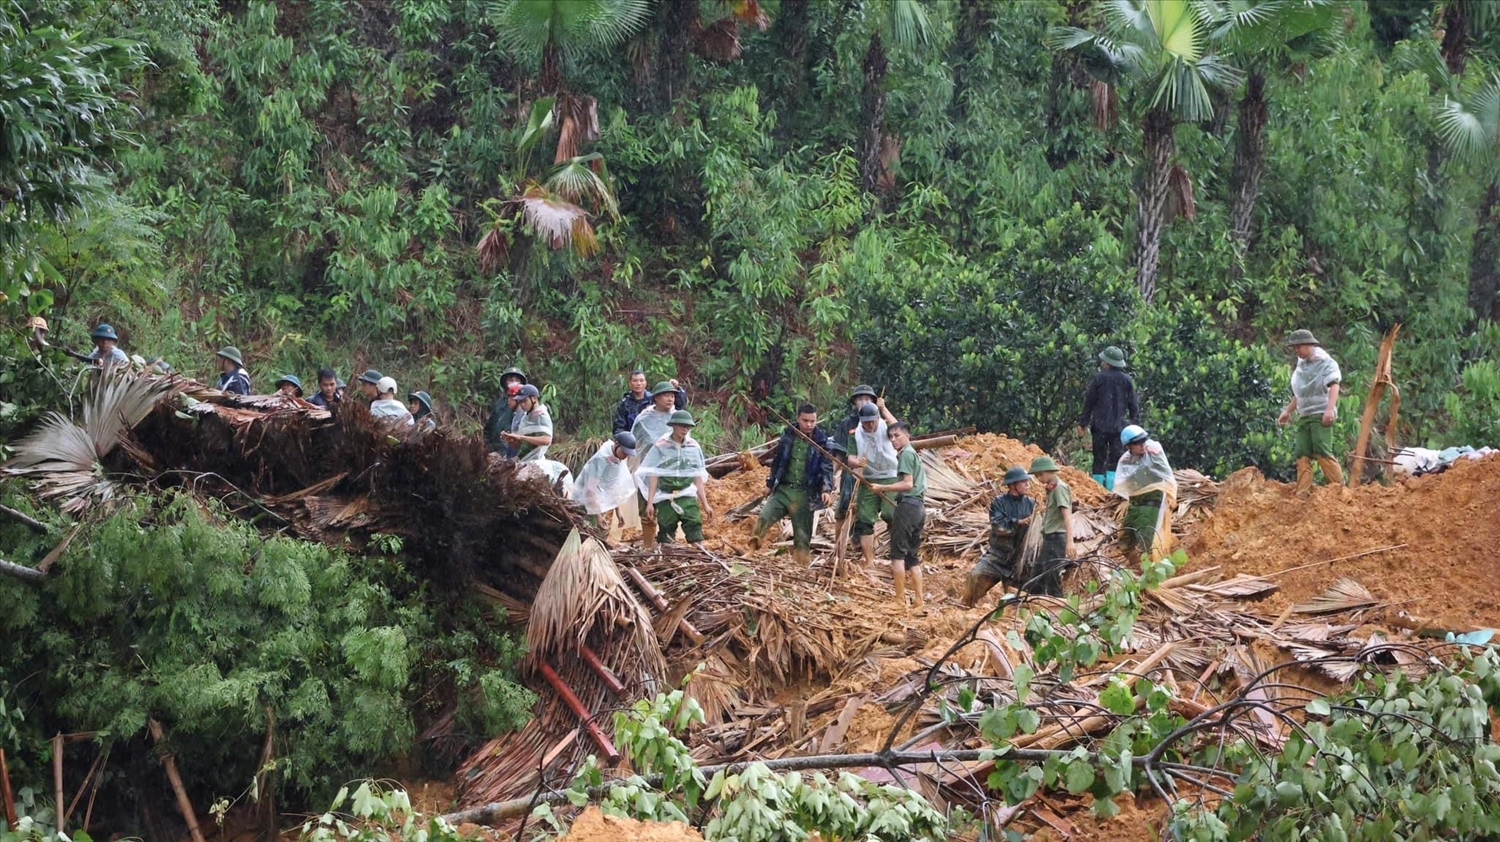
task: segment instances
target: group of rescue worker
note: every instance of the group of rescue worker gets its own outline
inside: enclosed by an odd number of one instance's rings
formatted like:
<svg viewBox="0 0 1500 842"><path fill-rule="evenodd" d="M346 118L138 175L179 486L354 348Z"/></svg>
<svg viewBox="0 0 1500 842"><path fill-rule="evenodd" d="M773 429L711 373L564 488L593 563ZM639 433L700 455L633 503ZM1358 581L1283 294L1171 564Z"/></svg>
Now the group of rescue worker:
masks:
<svg viewBox="0 0 1500 842"><path fill-rule="evenodd" d="M771 528L790 519L794 559L810 565L815 512L832 506L841 536L847 529L868 571L875 566L875 524L884 520L890 532L889 558L897 602L905 606L908 586L918 607L924 600L920 550L925 520L926 470L912 442L911 426L897 418L869 385L859 385L848 398L848 412L828 435L820 426L817 407L804 402L777 442L752 546L759 550ZM491 406L483 437L491 453L541 468L553 480L568 476L564 492L582 506L597 526L633 508L646 543L672 543L680 532L689 543L704 543L704 518L714 514L706 492L708 476L705 452L691 432L695 425L686 390L672 378L649 387L646 372L635 370L613 416L613 431L573 479L565 466L545 458L554 436L553 418L538 389L519 368L501 373L502 394ZM1085 392L1078 430L1092 439L1092 479L1128 502L1120 533L1126 557L1161 558L1170 539L1170 514L1176 503L1177 483L1163 446L1141 426L1141 408L1123 350L1110 345L1098 354L1099 368ZM986 550L968 575L961 601L971 607L997 585L1061 597L1063 571L1074 556L1073 494L1053 457L1042 455L1026 466L1011 466L989 508L990 535ZM1315 462L1333 485L1343 482L1333 434L1342 377L1340 368L1309 330L1296 330L1285 340L1297 359L1291 380L1292 397L1277 420L1282 426L1293 425L1298 492L1312 488ZM355 378L372 415L396 427L428 431L438 426L432 399L426 391L412 391L403 405L395 379L370 368ZM63 352L99 367L131 364L158 373L172 372L167 362L127 356L112 325L100 324L91 331L91 353ZM277 393L334 411L346 398L346 385L331 367L317 373L317 392L306 398L300 378L286 373L273 381ZM251 396L252 381L239 348L227 345L215 352L218 390ZM48 347L46 321L32 318L30 343L39 351ZM1039 523L1033 481L1045 491Z"/></svg>

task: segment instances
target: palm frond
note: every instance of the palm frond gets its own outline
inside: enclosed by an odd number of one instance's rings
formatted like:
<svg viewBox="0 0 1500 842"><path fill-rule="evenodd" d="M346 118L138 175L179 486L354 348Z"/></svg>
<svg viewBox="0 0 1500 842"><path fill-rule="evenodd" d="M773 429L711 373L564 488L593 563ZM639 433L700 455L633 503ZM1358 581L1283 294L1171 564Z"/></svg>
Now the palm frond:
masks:
<svg viewBox="0 0 1500 842"><path fill-rule="evenodd" d="M488 8L488 17L496 32L499 42L513 53L529 60L537 59L548 43L556 37L556 26L555 15L558 10L553 0L492 0Z"/></svg>
<svg viewBox="0 0 1500 842"><path fill-rule="evenodd" d="M117 484L107 476L100 461L118 445L124 432L140 423L167 390L169 381L163 378L135 375L119 369L111 369L99 373L83 406L81 424L58 413L49 413L37 430L14 444L15 456L5 464L4 473L31 478L42 499L64 499L61 508L66 512L76 514L97 503L108 502L117 496Z"/></svg>
<svg viewBox="0 0 1500 842"><path fill-rule="evenodd" d="M649 18L651 7L649 0L551 0L581 11L582 26L580 31L581 41L597 49L609 48L625 40L641 28Z"/></svg>
<svg viewBox="0 0 1500 842"><path fill-rule="evenodd" d="M931 25L926 9L920 0L891 0L889 7L889 23L893 43L902 47L909 48L926 45L930 39Z"/></svg>
<svg viewBox="0 0 1500 842"><path fill-rule="evenodd" d="M539 99L534 103L529 115L527 125L517 143L518 151L525 153L535 146L540 140L554 125L556 96Z"/></svg>
<svg viewBox="0 0 1500 842"><path fill-rule="evenodd" d="M544 184L546 188L569 202L585 205L596 210L603 209L617 220L619 214L617 201L608 185L588 164L602 161L602 156L595 154L572 158L550 176Z"/></svg>
<svg viewBox="0 0 1500 842"><path fill-rule="evenodd" d="M1076 27L1066 26L1050 27L1044 35L1044 44L1048 49L1062 51L1072 51L1095 42L1098 37L1095 33Z"/></svg>
<svg viewBox="0 0 1500 842"><path fill-rule="evenodd" d="M1190 64L1198 61L1206 52L1208 31L1195 6L1186 0L1147 0L1146 8L1150 15L1157 42L1167 54Z"/></svg>
<svg viewBox="0 0 1500 842"><path fill-rule="evenodd" d="M1450 96L1458 95L1458 78L1451 73L1442 55L1438 42L1429 38L1419 39L1410 44L1410 49L1401 51L1396 57L1395 68L1400 71L1417 71L1422 73L1433 88Z"/></svg>
<svg viewBox="0 0 1500 842"><path fill-rule="evenodd" d="M1101 6L1107 27L1110 31L1124 35L1157 43L1157 32L1147 5L1152 0L1109 0Z"/></svg>
<svg viewBox="0 0 1500 842"><path fill-rule="evenodd" d="M1467 161L1494 156L1500 149L1500 76L1496 76L1472 94L1467 103L1448 96L1436 112L1437 133L1447 149L1457 157Z"/></svg>
<svg viewBox="0 0 1500 842"><path fill-rule="evenodd" d="M600 138L600 130L597 112L597 102L594 97L575 95L563 96L556 109L561 118L561 127L554 160L554 164L560 164L578 156L581 147Z"/></svg>
<svg viewBox="0 0 1500 842"><path fill-rule="evenodd" d="M597 253L599 248L596 235L589 221L586 211L539 185L532 185L525 193L521 199L523 221L536 237L542 239L552 250L571 249L580 256L587 257Z"/></svg>

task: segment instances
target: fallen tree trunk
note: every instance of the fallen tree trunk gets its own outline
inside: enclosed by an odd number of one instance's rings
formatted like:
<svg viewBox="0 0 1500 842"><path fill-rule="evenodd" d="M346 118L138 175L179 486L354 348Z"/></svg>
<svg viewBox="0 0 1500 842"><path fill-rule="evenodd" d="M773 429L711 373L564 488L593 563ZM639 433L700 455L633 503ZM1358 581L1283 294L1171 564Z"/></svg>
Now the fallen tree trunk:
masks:
<svg viewBox="0 0 1500 842"><path fill-rule="evenodd" d="M8 518L24 525L36 532L44 534L49 531L47 525L24 513L4 505L0 505L0 514Z"/></svg>

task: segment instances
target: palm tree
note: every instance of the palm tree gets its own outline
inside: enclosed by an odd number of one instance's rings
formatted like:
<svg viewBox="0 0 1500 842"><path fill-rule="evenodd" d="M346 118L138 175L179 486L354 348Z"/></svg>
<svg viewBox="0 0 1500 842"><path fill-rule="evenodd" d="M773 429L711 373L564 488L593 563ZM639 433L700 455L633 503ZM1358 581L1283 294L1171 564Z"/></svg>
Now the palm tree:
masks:
<svg viewBox="0 0 1500 842"><path fill-rule="evenodd" d="M1500 73L1475 89L1446 98L1437 113L1438 133L1445 147L1455 158L1475 164L1485 177L1486 188L1477 210L1470 266L1469 303L1475 318L1480 321L1497 319L1496 306L1497 288L1500 284Z"/></svg>
<svg viewBox="0 0 1500 842"><path fill-rule="evenodd" d="M1218 6L1219 36L1246 75L1244 91L1237 108L1236 147L1230 183L1231 203L1231 237L1242 255L1248 247L1265 164L1265 132L1269 110L1265 91L1269 74L1280 67L1306 61L1332 50L1335 13L1340 5L1339 0L1227 0Z"/></svg>
<svg viewBox="0 0 1500 842"><path fill-rule="evenodd" d="M860 156L861 183L864 190L877 195L892 190L889 161L893 154L885 129L885 81L888 69L885 41L888 37L892 46L903 51L927 44L931 36L931 26L924 4L919 0L884 0L882 12L871 17L878 22L872 29L863 65L862 110L863 133Z"/></svg>
<svg viewBox="0 0 1500 842"><path fill-rule="evenodd" d="M1239 73L1214 54L1213 4L1204 0L1112 0L1103 4L1105 27L1099 34L1075 27L1057 27L1048 32L1047 45L1052 49L1079 54L1088 73L1108 85L1128 84L1138 90L1144 106L1141 118L1143 163L1137 196L1137 241L1134 258L1138 286L1145 301L1152 301L1157 288L1161 233L1167 221L1170 188L1174 182L1180 187L1175 205L1191 209L1191 189L1185 172L1173 166L1176 124L1183 121L1196 122L1212 118L1214 109L1209 89L1231 90L1238 83Z"/></svg>
<svg viewBox="0 0 1500 842"><path fill-rule="evenodd" d="M600 137L596 98L567 90L565 67L587 51L602 52L621 43L642 26L649 16L651 0L495 0L489 11L500 41L520 60L538 67L540 87L548 94L535 101L517 142L519 171L515 179L514 199L501 203L485 203L494 224L477 245L482 267L490 271L509 255L510 237L519 216L521 226L551 249L570 249L582 257L598 252L597 238L590 220L590 211L604 210L617 217L616 201L606 182L602 155L582 153L582 147ZM555 130L557 138L552 164L555 170L543 181L531 175L530 152Z"/></svg>

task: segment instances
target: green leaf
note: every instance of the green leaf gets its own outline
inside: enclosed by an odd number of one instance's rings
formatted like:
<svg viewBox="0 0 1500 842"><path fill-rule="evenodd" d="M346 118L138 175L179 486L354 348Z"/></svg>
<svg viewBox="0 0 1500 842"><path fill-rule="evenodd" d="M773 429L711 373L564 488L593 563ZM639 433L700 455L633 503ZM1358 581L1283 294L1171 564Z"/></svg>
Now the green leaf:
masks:
<svg viewBox="0 0 1500 842"><path fill-rule="evenodd" d="M1100 694L1100 704L1114 714L1124 716L1135 712L1136 702L1132 689L1118 676L1112 676L1107 687Z"/></svg>
<svg viewBox="0 0 1500 842"><path fill-rule="evenodd" d="M1326 699L1317 699L1310 702L1306 707L1308 715L1313 716L1328 717L1331 713L1331 707L1329 703Z"/></svg>
<svg viewBox="0 0 1500 842"><path fill-rule="evenodd" d="M1065 787L1070 794L1080 794L1086 791L1092 786L1095 779L1095 772L1090 762L1086 760L1076 760L1068 764L1065 776Z"/></svg>

